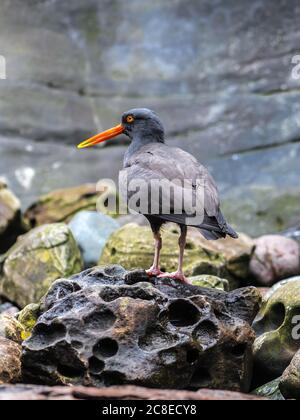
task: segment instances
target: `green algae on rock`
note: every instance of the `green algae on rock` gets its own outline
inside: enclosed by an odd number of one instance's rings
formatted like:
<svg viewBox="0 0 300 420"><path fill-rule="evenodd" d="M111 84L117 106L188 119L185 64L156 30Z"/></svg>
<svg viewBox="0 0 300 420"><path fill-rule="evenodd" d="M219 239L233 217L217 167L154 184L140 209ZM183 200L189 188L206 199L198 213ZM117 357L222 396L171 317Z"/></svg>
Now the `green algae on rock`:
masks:
<svg viewBox="0 0 300 420"><path fill-rule="evenodd" d="M10 301L15 303L21 308L33 302L38 302L41 297L45 294L53 282L59 278L67 277L82 270L83 264L81 254L69 228L63 224L53 224L51 225L45 225L34 229L25 235L19 238L17 242L7 253L2 264L2 269L0 275L0 295L2 295Z"/></svg>
<svg viewBox="0 0 300 420"><path fill-rule="evenodd" d="M263 304L260 311L255 320L253 326L257 335L254 345L254 349L255 369L261 380L271 380L279 377L288 366L297 351L300 347L300 339L294 336L295 319L300 316L300 277L295 277L278 283L266 293L263 299Z"/></svg>
<svg viewBox="0 0 300 420"><path fill-rule="evenodd" d="M247 278L250 259L253 248L251 240L246 240L245 237L235 241L229 239L217 241L214 243L205 240L198 231L190 228L187 240L184 263L184 268L186 276L211 275L229 280L231 289L235 288L239 283ZM111 236L107 243L100 260L100 264L120 264L127 269L134 269L140 267L147 268L151 266L153 258L153 236L150 228L145 226L141 226L131 223L122 227ZM162 231L163 247L161 253L161 268L165 271L174 271L177 269L178 257L178 233L176 227L172 228L168 226Z"/></svg>
<svg viewBox="0 0 300 420"><path fill-rule="evenodd" d="M219 278L219 277L214 276L210 275L200 275L198 276L194 276L189 278L189 281L190 279L192 285L200 287L217 289L220 290L225 291L229 291L229 284L228 280Z"/></svg>
<svg viewBox="0 0 300 420"><path fill-rule="evenodd" d="M30 304L26 306L25 307L25 308L19 312L17 317L20 324L22 325L23 329L21 336L22 340L25 340L29 338L31 334L32 330L35 325L40 314L40 304Z"/></svg>

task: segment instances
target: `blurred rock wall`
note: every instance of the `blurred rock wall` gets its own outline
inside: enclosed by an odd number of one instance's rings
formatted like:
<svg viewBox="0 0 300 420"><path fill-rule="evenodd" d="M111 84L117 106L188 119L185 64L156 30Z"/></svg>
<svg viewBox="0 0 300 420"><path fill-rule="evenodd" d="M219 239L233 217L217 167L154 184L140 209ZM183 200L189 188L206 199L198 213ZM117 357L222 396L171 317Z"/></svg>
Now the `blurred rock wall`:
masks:
<svg viewBox="0 0 300 420"><path fill-rule="evenodd" d="M115 124L121 113L131 107L149 107L157 111L164 121L170 143L181 146L195 155L213 171L222 192L225 212L237 227L253 234L277 231L294 224L300 219L299 159L300 155L300 81L292 78L292 57L300 53L300 3L296 0L171 0L0 0L0 53L7 59L7 80L0 81L0 175L5 175L26 203L51 188L93 180L94 175L116 177L124 147L115 148L113 154L107 149L81 155L64 145L74 145L91 134ZM21 169L30 181L25 185ZM114 162L105 164L111 155Z"/></svg>

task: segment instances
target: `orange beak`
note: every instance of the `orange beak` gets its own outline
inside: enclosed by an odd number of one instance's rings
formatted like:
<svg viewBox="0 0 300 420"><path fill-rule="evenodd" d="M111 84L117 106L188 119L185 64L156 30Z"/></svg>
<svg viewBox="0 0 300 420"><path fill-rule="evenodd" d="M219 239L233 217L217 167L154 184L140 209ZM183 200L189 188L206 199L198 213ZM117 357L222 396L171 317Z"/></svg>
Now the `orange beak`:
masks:
<svg viewBox="0 0 300 420"><path fill-rule="evenodd" d="M124 128L121 124L117 126L99 134L81 143L76 148L81 149L91 147L96 145L97 144L105 141L115 137L123 133L124 132Z"/></svg>

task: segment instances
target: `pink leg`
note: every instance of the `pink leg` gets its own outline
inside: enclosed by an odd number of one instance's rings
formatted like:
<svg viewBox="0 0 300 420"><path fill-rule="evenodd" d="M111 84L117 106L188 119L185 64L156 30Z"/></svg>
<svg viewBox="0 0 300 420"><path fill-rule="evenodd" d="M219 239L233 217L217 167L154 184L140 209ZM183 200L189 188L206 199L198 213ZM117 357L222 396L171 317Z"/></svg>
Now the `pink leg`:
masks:
<svg viewBox="0 0 300 420"><path fill-rule="evenodd" d="M160 278L170 278L175 279L187 284L191 284L189 280L184 276L183 269L183 262L184 252L186 244L187 229L186 226L182 226L181 229L181 235L179 239L179 256L178 269L176 272L172 273L164 273L158 276Z"/></svg>
<svg viewBox="0 0 300 420"><path fill-rule="evenodd" d="M155 245L155 250L154 261L152 267L148 270L146 272L150 277L154 277L158 276L163 273L160 270L159 262L160 258L160 253L162 246L162 240L161 235L158 231L158 233L154 233Z"/></svg>

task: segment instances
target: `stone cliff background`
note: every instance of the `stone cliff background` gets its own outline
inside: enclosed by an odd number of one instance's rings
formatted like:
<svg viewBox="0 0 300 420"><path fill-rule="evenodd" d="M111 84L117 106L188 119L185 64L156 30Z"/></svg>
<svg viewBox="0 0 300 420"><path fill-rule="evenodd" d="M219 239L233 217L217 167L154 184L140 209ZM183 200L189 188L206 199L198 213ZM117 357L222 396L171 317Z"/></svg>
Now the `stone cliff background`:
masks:
<svg viewBox="0 0 300 420"><path fill-rule="evenodd" d="M75 145L89 136L118 122L121 113L132 107L149 107L157 111L165 123L170 144L178 145L192 153L213 172L221 192L225 214L237 228L253 235L279 231L298 224L300 217L300 82L291 77L293 56L300 53L300 5L298 0L171 0L0 0L0 54L7 59L7 80L0 80L0 176L5 178L26 207L39 195L55 188L70 186L109 177L117 178L125 146L124 141L102 149L77 152Z"/></svg>

